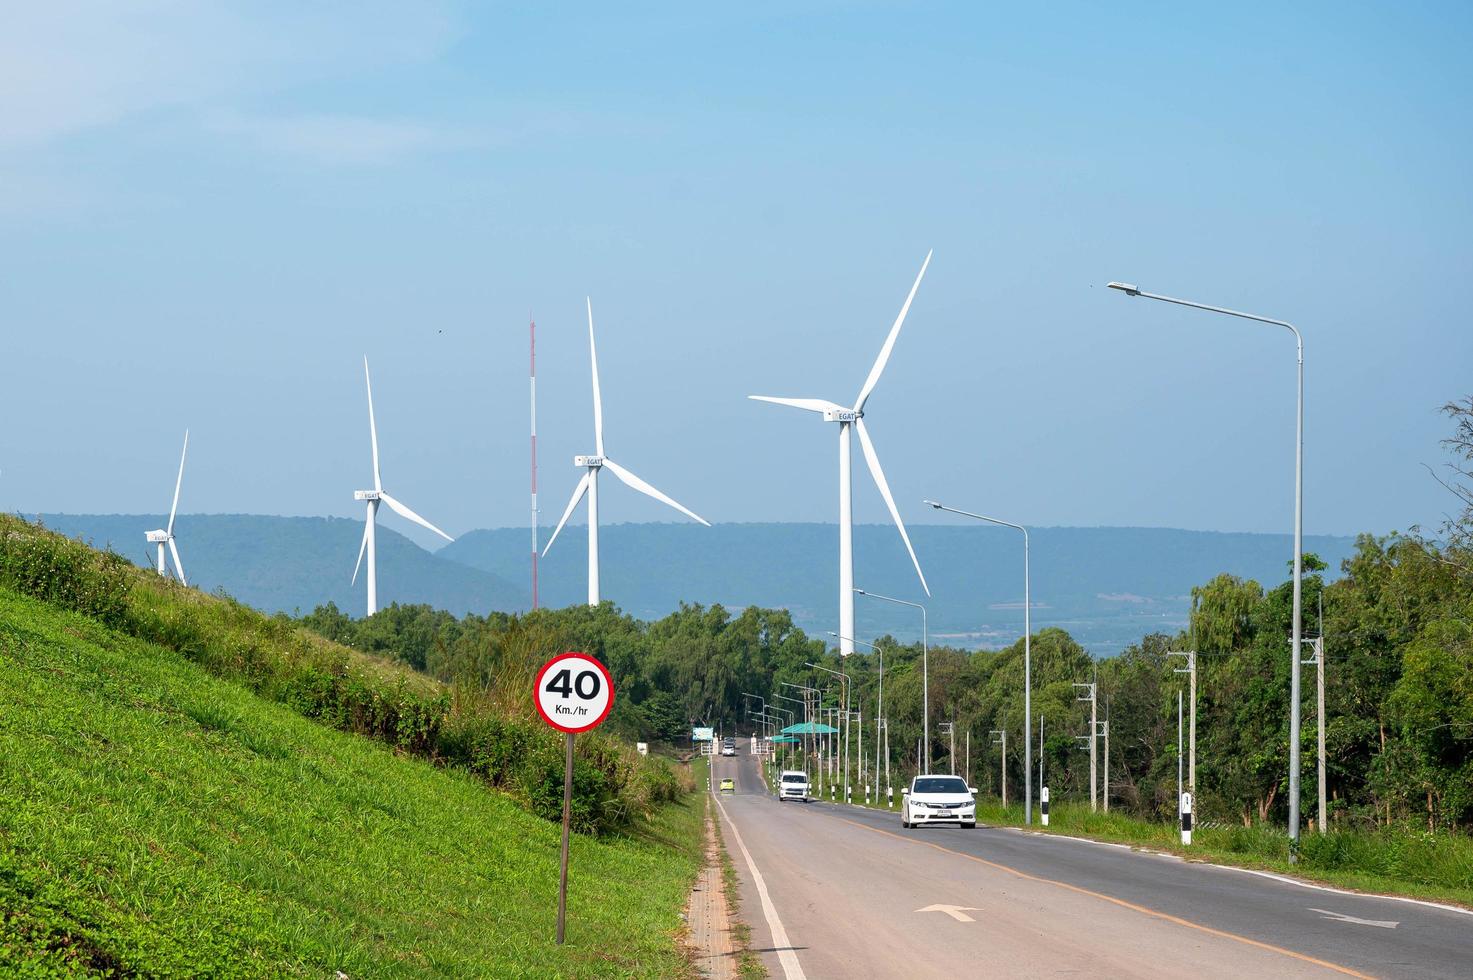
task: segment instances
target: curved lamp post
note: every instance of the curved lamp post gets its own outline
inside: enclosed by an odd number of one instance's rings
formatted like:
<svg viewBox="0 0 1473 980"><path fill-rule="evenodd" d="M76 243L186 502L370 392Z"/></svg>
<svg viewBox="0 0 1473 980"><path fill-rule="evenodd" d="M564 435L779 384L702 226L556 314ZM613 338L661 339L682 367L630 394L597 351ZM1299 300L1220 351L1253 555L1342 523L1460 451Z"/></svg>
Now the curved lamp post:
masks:
<svg viewBox="0 0 1473 980"><path fill-rule="evenodd" d="M1302 526L1303 504L1302 487L1304 392L1304 346L1300 331L1289 322L1259 315L1146 292L1129 283L1110 282L1107 287L1118 290L1129 296L1145 298L1281 327L1290 331L1296 339L1298 391L1296 418L1295 499L1293 573L1293 605L1289 751L1289 827L1291 864L1297 862L1300 833L1300 784L1301 754L1300 750L1302 603Z"/></svg>

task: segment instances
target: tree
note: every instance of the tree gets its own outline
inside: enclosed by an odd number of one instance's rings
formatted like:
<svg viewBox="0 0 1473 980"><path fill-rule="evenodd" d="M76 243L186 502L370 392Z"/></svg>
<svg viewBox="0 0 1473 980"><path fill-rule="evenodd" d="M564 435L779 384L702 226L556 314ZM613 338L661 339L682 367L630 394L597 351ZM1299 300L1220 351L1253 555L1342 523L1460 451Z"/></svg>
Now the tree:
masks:
<svg viewBox="0 0 1473 980"><path fill-rule="evenodd" d="M1447 402L1441 409L1454 423L1454 435L1442 440L1442 444L1455 460L1444 465L1451 475L1447 480L1432 474L1456 498L1460 512L1447 519L1444 528L1450 544L1463 550L1473 544L1473 468L1473 415L1473 394L1460 401Z"/></svg>

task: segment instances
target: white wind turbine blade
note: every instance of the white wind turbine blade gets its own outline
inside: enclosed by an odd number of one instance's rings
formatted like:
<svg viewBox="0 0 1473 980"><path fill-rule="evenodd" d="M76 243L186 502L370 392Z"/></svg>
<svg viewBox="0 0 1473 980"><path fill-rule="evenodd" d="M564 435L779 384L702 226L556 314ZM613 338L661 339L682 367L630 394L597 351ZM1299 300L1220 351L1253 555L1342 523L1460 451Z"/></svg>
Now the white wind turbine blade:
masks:
<svg viewBox="0 0 1473 980"><path fill-rule="evenodd" d="M182 477L188 445L189 431L186 430L178 475L176 479L176 486L167 527L167 533L172 540L173 529L182 482Z"/></svg>
<svg viewBox="0 0 1473 980"><path fill-rule="evenodd" d="M593 319L591 309L591 298L587 298L591 363L592 369L592 383L595 436L595 445L596 453L601 457L604 453L603 430L603 422L601 402L601 396L594 338Z"/></svg>
<svg viewBox="0 0 1473 980"><path fill-rule="evenodd" d="M365 354L364 360L365 378L367 391L374 479L374 490L382 491L382 485L375 422L368 362Z"/></svg>
<svg viewBox="0 0 1473 980"><path fill-rule="evenodd" d="M685 514L705 526L710 526L709 522L663 493L612 460L605 458L603 463L604 467L612 471L614 475L627 485Z"/></svg>
<svg viewBox="0 0 1473 980"><path fill-rule="evenodd" d="M576 507L583 497L590 483L592 471L587 469L578 483L566 508L551 537L544 548L542 554L544 558Z"/></svg>
<svg viewBox="0 0 1473 980"><path fill-rule="evenodd" d="M360 547L360 551L355 566L351 583L356 585L356 578L362 563L368 544L370 529L366 520L365 522L364 533Z"/></svg>
<svg viewBox="0 0 1473 980"><path fill-rule="evenodd" d="M921 582L923 589L929 598L930 592L917 558L880 465L877 454L862 419L856 420L856 428L864 455L872 476L901 535Z"/></svg>
<svg viewBox="0 0 1473 980"><path fill-rule="evenodd" d="M931 259L932 252L928 251L926 258L881 350L860 392L855 405L855 411L862 411L867 399L876 385L885 367L907 314Z"/></svg>
<svg viewBox="0 0 1473 980"><path fill-rule="evenodd" d="M749 400L755 400L793 407L821 413L832 411L845 411L844 407L827 400L804 398L786 398L770 396L748 395Z"/></svg>
<svg viewBox="0 0 1473 980"><path fill-rule="evenodd" d="M380 499L399 515L404 518L420 525L444 538L452 543L454 539L443 531L385 492L380 492Z"/></svg>
<svg viewBox="0 0 1473 980"><path fill-rule="evenodd" d="M179 553L174 538L171 536L168 540L168 546L173 559L174 566L181 585L187 585L185 575Z"/></svg>

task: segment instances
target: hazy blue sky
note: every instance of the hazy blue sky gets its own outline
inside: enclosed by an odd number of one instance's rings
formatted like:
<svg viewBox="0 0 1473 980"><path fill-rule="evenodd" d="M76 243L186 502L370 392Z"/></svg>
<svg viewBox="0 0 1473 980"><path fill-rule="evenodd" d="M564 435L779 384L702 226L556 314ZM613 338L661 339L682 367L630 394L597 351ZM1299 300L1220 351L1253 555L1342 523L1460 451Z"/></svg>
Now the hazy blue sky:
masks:
<svg viewBox="0 0 1473 980"><path fill-rule="evenodd" d="M1124 524L1281 531L1291 526L1293 343L1286 332L1122 297L1102 288L1109 279L1297 321L1308 343L1306 531L1336 533L1435 525L1451 501L1422 467L1441 462L1439 404L1473 391L1470 8L1467 4L1290 5L831 3L541 6L533 12L433 3L13 3L0 30L0 507L30 511L157 511L167 507L183 428L193 429L184 511L358 515L351 493L371 480L360 357L372 359L386 487L451 532L527 521L527 312L538 316L544 522L555 522L577 477L570 456L592 450L583 296L597 315L609 454L713 521L834 519L835 430L809 414L745 401L748 392L853 400L927 249L936 255L867 419L906 517L921 522L923 495L1037 524ZM601 503L607 521L677 517L610 481ZM885 517L856 453L856 517Z"/></svg>

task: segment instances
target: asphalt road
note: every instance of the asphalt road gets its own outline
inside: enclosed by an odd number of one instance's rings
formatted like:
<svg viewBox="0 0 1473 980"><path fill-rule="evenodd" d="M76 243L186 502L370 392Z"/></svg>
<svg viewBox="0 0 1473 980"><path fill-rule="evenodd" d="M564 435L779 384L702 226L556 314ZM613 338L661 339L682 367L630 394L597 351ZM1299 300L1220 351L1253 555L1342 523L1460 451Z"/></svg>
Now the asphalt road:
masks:
<svg viewBox="0 0 1473 980"><path fill-rule="evenodd" d="M1352 976L1431 978L1473 978L1473 914L1402 900L1365 896L1115 846L1001 828L903 830L896 815L825 803L780 803L767 792L753 755L715 759L715 777L734 777L738 790L718 797L728 851L742 879L742 915L752 930L752 944L774 978L1018 976L1243 977Z"/></svg>

